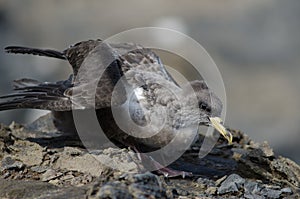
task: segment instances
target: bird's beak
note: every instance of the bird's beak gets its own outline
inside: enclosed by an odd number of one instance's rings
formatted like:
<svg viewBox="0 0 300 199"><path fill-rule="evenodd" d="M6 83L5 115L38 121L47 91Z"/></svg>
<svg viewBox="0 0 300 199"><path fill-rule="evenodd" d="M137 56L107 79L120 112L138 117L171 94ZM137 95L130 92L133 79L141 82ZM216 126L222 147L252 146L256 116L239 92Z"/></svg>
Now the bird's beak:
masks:
<svg viewBox="0 0 300 199"><path fill-rule="evenodd" d="M222 122L221 118L217 117L209 117L209 121L210 120L213 127L227 140L228 140L229 145L230 144L232 144L232 140L233 138L232 134L228 131L227 131L225 127L221 124Z"/></svg>

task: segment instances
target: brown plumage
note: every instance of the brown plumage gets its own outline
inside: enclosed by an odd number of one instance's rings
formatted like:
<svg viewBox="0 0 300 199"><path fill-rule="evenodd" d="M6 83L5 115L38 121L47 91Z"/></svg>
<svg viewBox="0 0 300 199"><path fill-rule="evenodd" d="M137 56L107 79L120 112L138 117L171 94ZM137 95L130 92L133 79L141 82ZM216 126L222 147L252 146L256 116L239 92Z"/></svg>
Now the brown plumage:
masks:
<svg viewBox="0 0 300 199"><path fill-rule="evenodd" d="M52 83L44 82L28 79L22 79L14 81L14 88L17 92L13 94L0 97L6 101L0 102L0 110L23 108L45 109L53 111L54 120L60 130L66 129L76 131L74 124L64 123L64 120L72 118L72 110L81 111L95 109L101 126L110 139L124 146L136 146L141 151L147 151L160 148L173 139L175 131L194 125L210 125L210 117L220 116L222 108L222 103L215 94L210 91L204 81L189 82L193 91L185 91L186 87L181 88L166 70L158 56L152 51L136 44L108 44L98 40L81 41L61 52L54 50L12 46L5 48L7 53L30 54L51 57L68 60L74 70L69 79ZM129 135L119 128L115 122L111 111L112 101L112 93L118 81L122 82L114 100L121 116L124 112L124 105L129 106L129 113L134 123L142 126L162 119L159 111L166 108L168 116L165 125L159 133L149 138L136 138L133 134ZM125 95L126 91L125 87L139 88L134 93L134 97L130 99ZM180 100L173 96L171 90L180 93ZM145 133L152 131L152 128L142 130L138 128L132 131L141 131ZM95 95L91 95L91 84L95 85ZM99 81L99 70L105 70ZM193 93L198 103L192 104ZM147 114L154 115L156 119L147 116Z"/></svg>

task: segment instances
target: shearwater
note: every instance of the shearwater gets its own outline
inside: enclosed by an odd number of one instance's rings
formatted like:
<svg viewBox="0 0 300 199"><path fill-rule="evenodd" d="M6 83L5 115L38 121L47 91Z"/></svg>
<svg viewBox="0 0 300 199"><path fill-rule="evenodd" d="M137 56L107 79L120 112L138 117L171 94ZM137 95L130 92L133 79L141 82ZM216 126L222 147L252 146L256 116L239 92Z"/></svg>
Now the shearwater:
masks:
<svg viewBox="0 0 300 199"><path fill-rule="evenodd" d="M157 55L151 49L145 48L138 44L128 43L109 44L100 40L87 40L73 45L61 52L49 49L41 49L17 46L11 46L4 48L7 53L30 54L67 60L73 68L73 74L66 80L55 82L43 82L25 78L13 81L15 93L1 96L0 111L4 110L25 108L51 110L54 122L58 130L68 133L77 131L73 119L73 111L96 110L97 117L102 129L110 140L119 146L130 147L139 152L147 152L159 149L167 145L180 133L179 142L184 143L186 138L192 135L190 128L197 129L201 125L215 127L231 144L233 136L224 128L219 117L222 110L222 102L211 90L203 80L195 80L180 86L168 72ZM169 174L178 174L168 170L163 170ZM117 116L119 120L115 121ZM91 89L94 85L95 89Z"/></svg>

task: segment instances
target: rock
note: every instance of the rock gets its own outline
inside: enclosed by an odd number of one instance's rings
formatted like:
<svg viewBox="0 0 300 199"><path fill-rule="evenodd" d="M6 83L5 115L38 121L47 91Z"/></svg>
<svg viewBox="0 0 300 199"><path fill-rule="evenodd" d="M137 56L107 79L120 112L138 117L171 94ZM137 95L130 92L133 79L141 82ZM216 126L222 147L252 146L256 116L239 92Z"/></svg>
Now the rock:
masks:
<svg viewBox="0 0 300 199"><path fill-rule="evenodd" d="M281 192L284 193L291 194L292 192L293 191L289 188L285 188L281 189Z"/></svg>
<svg viewBox="0 0 300 199"><path fill-rule="evenodd" d="M71 187L67 188L63 188L55 186L45 182L35 181L29 181L9 180L5 179L7 180L0 179L0 198L15 198L22 199L20 198L28 199L30 198L35 199L33 198L45 199L49 198L56 199L67 199L71 198L78 199L85 198L85 194L87 190L85 188Z"/></svg>
<svg viewBox="0 0 300 199"><path fill-rule="evenodd" d="M232 174L225 179L221 184L221 185L218 189L217 193L219 194L223 194L233 192L238 192L239 190L243 185L245 181L245 179L236 174Z"/></svg>
<svg viewBox="0 0 300 199"><path fill-rule="evenodd" d="M5 170L20 170L24 168L25 166L22 162L14 160L15 159L11 159L13 158L8 156L6 157L4 157L1 162L1 166L0 170L1 172Z"/></svg>
<svg viewBox="0 0 300 199"><path fill-rule="evenodd" d="M93 151L86 151L78 141L74 142L65 137L51 137L55 132L50 133L38 131L30 132L21 125L14 123L10 128L0 125L0 198L103 198L107 197L136 198L239 198L264 198L269 197L278 198L299 198L299 174L299 166L288 158L276 157L267 144L257 144L252 141L241 132L231 131L234 136L234 144L229 146L221 138L210 154L200 159L195 149L201 147L201 142L196 142L194 149L187 151L182 157L172 164L171 168L194 172L195 176L184 178L166 178L146 172L136 154L130 150L109 147ZM41 130L46 122L40 122L37 127ZM287 188L287 184L292 185Z"/></svg>
<svg viewBox="0 0 300 199"><path fill-rule="evenodd" d="M259 193L259 192L261 189L258 184L257 182L247 181L246 181L244 185L244 189L245 193L254 194Z"/></svg>
<svg viewBox="0 0 300 199"><path fill-rule="evenodd" d="M255 194L249 193L245 193L244 196L244 198L249 199L266 199L264 198L266 197L262 196Z"/></svg>
<svg viewBox="0 0 300 199"><path fill-rule="evenodd" d="M217 181L216 182L212 180L205 178L198 178L197 181L198 184L203 185L206 187L214 186L218 186Z"/></svg>
<svg viewBox="0 0 300 199"><path fill-rule="evenodd" d="M74 148L72 148L66 147L63 152L61 152L57 154L58 158L54 163L53 168L58 169L62 169L67 170L76 171L84 173L88 173L93 176L100 176L103 171L106 167L107 166L103 164L99 161L92 155L86 152L81 152L77 151L80 149L72 147Z"/></svg>
<svg viewBox="0 0 300 199"><path fill-rule="evenodd" d="M42 163L44 155L43 150L45 149L39 145L33 142L31 142L24 140L16 140L13 146L10 146L10 149L14 151L16 153L13 155L15 159L17 159L21 161L28 166L34 166L39 165Z"/></svg>
<svg viewBox="0 0 300 199"><path fill-rule="evenodd" d="M50 113L49 113L42 116L33 122L25 126L26 129L30 131L34 131L38 133L41 132L44 134L58 134L57 130L53 122L53 115Z"/></svg>
<svg viewBox="0 0 300 199"><path fill-rule="evenodd" d="M59 172L57 172L57 171L53 169L51 169L47 170L41 177L41 180L44 181L49 181L57 178L63 175L63 173Z"/></svg>
<svg viewBox="0 0 300 199"><path fill-rule="evenodd" d="M279 156L277 159L273 160L270 164L271 167L274 172L278 173L279 176L281 176L281 178L289 182L295 186L296 187L300 187L300 166L298 165L293 161L287 158L286 158Z"/></svg>
<svg viewBox="0 0 300 199"><path fill-rule="evenodd" d="M256 143L255 142L252 146L255 150L254 149L253 153L259 153L261 156L269 158L267 157L273 157L274 155L273 149L271 148L267 142L263 142L262 144Z"/></svg>
<svg viewBox="0 0 300 199"><path fill-rule="evenodd" d="M227 178L227 175L224 176L219 179L215 181L215 185L218 186Z"/></svg>
<svg viewBox="0 0 300 199"><path fill-rule="evenodd" d="M208 187L205 192L206 193L210 195L215 195L217 192L218 188L216 187Z"/></svg>
<svg viewBox="0 0 300 199"><path fill-rule="evenodd" d="M119 182L109 182L101 187L99 191L96 195L95 198L105 199L106 198L118 198L131 199L133 198L131 194L129 193L127 188L126 185Z"/></svg>
<svg viewBox="0 0 300 199"><path fill-rule="evenodd" d="M273 198L271 199L275 198L273 199L279 198L282 192L280 190L276 190L268 188L263 188L261 192L262 194L263 195L268 198Z"/></svg>
<svg viewBox="0 0 300 199"><path fill-rule="evenodd" d="M5 151L7 146L12 145L14 142L13 135L12 137L11 132L9 128L5 126L0 123L0 151Z"/></svg>
<svg viewBox="0 0 300 199"><path fill-rule="evenodd" d="M108 167L112 168L119 171L126 172L134 173L138 173L142 166L139 159L137 158L135 153L127 149L123 149L111 148L111 147L104 150L103 150L102 154L97 155L96 158Z"/></svg>
<svg viewBox="0 0 300 199"><path fill-rule="evenodd" d="M254 199L258 198L259 199L263 199L264 197L260 195L257 195L261 193L260 192L261 188L260 188L258 183L256 182L250 181L246 181L244 185L244 197L248 199Z"/></svg>
<svg viewBox="0 0 300 199"><path fill-rule="evenodd" d="M162 183L159 178L155 175L148 172L144 174L126 174L120 177L120 179L115 181L106 183L97 191L93 190L91 197L94 198L124 198L128 199L139 198L167 198L166 192L164 188L162 187Z"/></svg>
<svg viewBox="0 0 300 199"><path fill-rule="evenodd" d="M42 173L43 173L49 169L49 167L45 166L34 166L29 169L33 171L33 172Z"/></svg>

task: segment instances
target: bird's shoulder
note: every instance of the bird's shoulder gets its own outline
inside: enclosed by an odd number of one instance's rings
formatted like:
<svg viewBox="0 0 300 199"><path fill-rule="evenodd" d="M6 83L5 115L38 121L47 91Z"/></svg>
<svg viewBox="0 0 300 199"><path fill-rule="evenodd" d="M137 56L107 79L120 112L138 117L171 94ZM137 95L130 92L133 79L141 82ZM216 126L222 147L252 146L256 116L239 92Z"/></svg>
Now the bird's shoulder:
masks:
<svg viewBox="0 0 300 199"><path fill-rule="evenodd" d="M77 72L84 60L88 55L95 47L101 43L101 40L99 39L95 40L89 40L77 42L76 44L72 45L63 51L63 53L71 65L74 71L74 74L78 73Z"/></svg>

